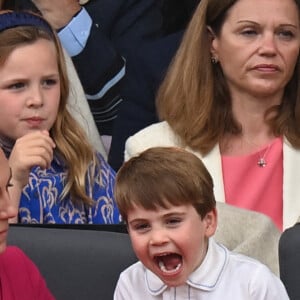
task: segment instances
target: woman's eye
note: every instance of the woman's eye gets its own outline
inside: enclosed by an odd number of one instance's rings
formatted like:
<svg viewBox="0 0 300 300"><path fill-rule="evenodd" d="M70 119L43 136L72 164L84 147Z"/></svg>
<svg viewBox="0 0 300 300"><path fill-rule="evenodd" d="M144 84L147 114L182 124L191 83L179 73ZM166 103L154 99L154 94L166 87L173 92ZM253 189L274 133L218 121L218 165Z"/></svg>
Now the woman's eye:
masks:
<svg viewBox="0 0 300 300"><path fill-rule="evenodd" d="M257 33L257 31L253 29L244 29L241 33L242 35L247 36L255 36Z"/></svg>
<svg viewBox="0 0 300 300"><path fill-rule="evenodd" d="M293 32L289 30L281 30L283 31L279 31L278 35L282 38L286 40L290 40L294 38L294 36L295 36Z"/></svg>

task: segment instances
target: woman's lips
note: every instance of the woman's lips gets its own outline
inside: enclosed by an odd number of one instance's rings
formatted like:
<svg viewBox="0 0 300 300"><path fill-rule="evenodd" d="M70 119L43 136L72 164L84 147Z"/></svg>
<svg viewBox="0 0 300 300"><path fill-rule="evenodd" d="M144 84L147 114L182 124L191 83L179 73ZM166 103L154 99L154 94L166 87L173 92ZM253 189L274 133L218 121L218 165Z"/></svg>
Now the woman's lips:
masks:
<svg viewBox="0 0 300 300"><path fill-rule="evenodd" d="M272 73L277 72L279 71L279 67L277 65L269 64L258 64L260 65L256 65L253 69L253 70L263 72Z"/></svg>

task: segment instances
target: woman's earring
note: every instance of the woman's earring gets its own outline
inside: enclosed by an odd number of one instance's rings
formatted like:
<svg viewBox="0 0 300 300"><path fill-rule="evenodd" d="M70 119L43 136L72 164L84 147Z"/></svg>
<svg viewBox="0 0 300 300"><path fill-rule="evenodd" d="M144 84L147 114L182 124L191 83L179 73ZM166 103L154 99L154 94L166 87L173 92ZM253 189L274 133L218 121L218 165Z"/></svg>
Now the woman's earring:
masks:
<svg viewBox="0 0 300 300"><path fill-rule="evenodd" d="M218 63L218 59L217 58L212 56L211 59L212 64L217 64Z"/></svg>

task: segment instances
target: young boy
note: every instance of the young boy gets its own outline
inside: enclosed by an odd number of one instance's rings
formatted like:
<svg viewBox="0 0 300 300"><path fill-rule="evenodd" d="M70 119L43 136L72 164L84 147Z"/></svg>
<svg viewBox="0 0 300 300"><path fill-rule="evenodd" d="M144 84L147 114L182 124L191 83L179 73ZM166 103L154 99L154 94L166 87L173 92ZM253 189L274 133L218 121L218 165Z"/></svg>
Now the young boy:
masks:
<svg viewBox="0 0 300 300"><path fill-rule="evenodd" d="M216 231L217 223L216 203L213 192L213 180L201 161L194 155L181 149L160 147L149 149L125 163L117 174L115 190L115 196L121 215L126 222L134 251L140 261L130 267L121 273L114 295L114 300L183 299L256 299L283 300L289 298L281 281L266 266L255 260L239 254L234 254L223 246L216 243L212 237Z"/></svg>

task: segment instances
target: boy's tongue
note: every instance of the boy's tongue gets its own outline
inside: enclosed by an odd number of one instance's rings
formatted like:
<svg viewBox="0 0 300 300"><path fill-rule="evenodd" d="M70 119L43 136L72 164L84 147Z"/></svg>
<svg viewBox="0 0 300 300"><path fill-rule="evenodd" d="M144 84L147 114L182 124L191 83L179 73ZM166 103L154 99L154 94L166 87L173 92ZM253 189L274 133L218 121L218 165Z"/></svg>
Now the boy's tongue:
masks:
<svg viewBox="0 0 300 300"><path fill-rule="evenodd" d="M170 254L168 255L162 256L158 259L163 262L164 265L167 270L172 270L176 268L181 262L181 256L177 254Z"/></svg>

